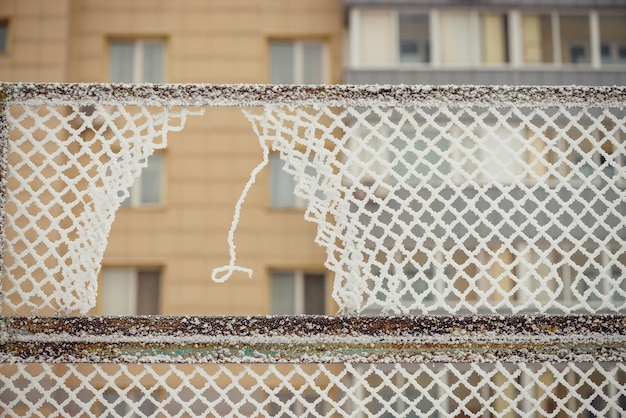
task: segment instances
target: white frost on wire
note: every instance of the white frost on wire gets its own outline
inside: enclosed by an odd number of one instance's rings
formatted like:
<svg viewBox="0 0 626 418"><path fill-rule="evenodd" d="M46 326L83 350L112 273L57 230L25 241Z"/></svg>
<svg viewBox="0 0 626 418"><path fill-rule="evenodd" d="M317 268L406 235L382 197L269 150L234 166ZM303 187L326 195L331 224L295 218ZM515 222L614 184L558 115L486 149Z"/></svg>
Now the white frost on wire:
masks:
<svg viewBox="0 0 626 418"><path fill-rule="evenodd" d="M258 131L257 127L253 125L253 128L262 149L262 161L253 169L249 178L243 189L241 194L236 203L232 222L228 234L229 255L230 259L228 265L213 269L211 277L213 281L220 283L224 282L230 278L234 272L238 271L247 274L251 279L253 273L251 269L242 267L236 265L236 245L234 241L235 232L239 222L242 206L249 191L255 182L258 175L267 165L269 161L269 149L265 139L265 135L261 135Z"/></svg>
<svg viewBox="0 0 626 418"><path fill-rule="evenodd" d="M97 279L115 213L129 194L129 189L148 164L148 159L156 150L166 148L168 133L179 131L184 127L187 115L201 114L204 109L182 108L176 111L169 108L150 109L146 107L128 108L124 106L39 106L22 104L13 106L9 113L9 132L15 132L15 138L9 141L9 169L7 189L6 246L4 256L3 280L6 291L4 305L12 312L29 309L36 313L46 308L62 315L77 311L84 315L95 306L97 297Z"/></svg>

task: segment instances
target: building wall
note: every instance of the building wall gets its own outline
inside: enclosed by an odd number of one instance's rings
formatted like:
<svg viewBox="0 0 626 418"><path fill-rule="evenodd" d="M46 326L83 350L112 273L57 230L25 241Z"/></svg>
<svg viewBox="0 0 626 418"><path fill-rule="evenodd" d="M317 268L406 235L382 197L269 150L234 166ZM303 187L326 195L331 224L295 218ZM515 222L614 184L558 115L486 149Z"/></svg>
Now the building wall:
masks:
<svg viewBox="0 0 626 418"><path fill-rule="evenodd" d="M252 170L261 160L261 150L250 125L238 108L208 108L203 116L190 116L183 132L170 134L165 152L166 168L165 204L162 208L141 209L121 208L117 213L103 262L104 267L163 267L161 313L169 315L269 314L269 271L273 268L322 269L326 254L313 242L317 226L303 220L303 210L273 210L269 208L268 172L262 172L247 198L235 238L238 264L254 269L253 279L237 272L226 284L216 284L211 279L211 270L229 263L227 237L237 200ZM313 39L327 42L329 83L339 83L341 75L342 4L335 0L305 2L286 0L172 1L116 0L79 1L65 0L61 2L0 0L0 18L9 17L10 48L0 59L0 79L4 81L108 82L108 42L112 39L156 38L166 40L166 83L268 83L268 44L270 39Z"/></svg>
<svg viewBox="0 0 626 418"><path fill-rule="evenodd" d="M0 80L9 82L14 81L35 81L40 82L67 81L68 62L67 58L70 46L69 39L70 0L61 0L53 2L42 0L19 1L15 0L0 0L0 20L7 19L9 25L6 53L0 53Z"/></svg>

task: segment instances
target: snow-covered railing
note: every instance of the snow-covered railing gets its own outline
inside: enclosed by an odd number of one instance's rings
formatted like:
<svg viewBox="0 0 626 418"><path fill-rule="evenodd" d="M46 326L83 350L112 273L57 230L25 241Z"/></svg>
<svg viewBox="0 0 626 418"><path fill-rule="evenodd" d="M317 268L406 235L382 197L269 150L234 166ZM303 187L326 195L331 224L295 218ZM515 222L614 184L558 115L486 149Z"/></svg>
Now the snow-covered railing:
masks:
<svg viewBox="0 0 626 418"><path fill-rule="evenodd" d="M551 362L626 361L626 317L619 315L537 316L517 315L513 316L271 316L233 317L13 317L5 318L2 326L8 337L3 343L0 362L53 363L353 363L484 363L495 362L522 363Z"/></svg>
<svg viewBox="0 0 626 418"><path fill-rule="evenodd" d="M193 415L264 414L368 416L380 413L430 415L580 415L620 416L626 407L626 87L150 85L0 83L0 230L3 242L0 342L0 406L11 415L84 414ZM278 152L295 181L295 194L307 203L304 217L319 226L315 241L327 251L326 266L334 277L333 295L342 316L215 317L84 317L97 301L97 277L113 217L153 151L167 146L167 133L184 130L187 116L199 117L212 106L240 107L258 138L263 155L238 200L228 240L230 263L213 271L213 281L225 281L235 271L253 274L235 260L236 227L247 193L272 151ZM43 309L57 316L37 316Z"/></svg>

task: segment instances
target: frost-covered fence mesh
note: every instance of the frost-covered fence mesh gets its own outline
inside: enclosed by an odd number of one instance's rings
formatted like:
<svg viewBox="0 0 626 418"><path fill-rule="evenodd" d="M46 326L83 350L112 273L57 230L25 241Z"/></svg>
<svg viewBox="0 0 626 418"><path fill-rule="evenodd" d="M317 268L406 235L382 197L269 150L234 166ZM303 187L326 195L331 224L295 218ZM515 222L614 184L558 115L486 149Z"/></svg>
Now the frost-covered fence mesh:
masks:
<svg viewBox="0 0 626 418"><path fill-rule="evenodd" d="M622 416L626 410L626 244L626 89L618 88L351 86L68 85L0 84L0 205L4 206L3 224L2 312L11 315L0 322L0 407L6 415L171 416L224 415L343 416L568 416L575 415ZM189 336L162 317L143 330L165 333L143 335L141 327L99 336L77 326L65 331L35 317L12 316L27 313L83 314L95 305L97 276L113 216L154 150L167 146L167 132L184 129L186 116L211 106L240 106L259 140L264 157L243 188L229 236L231 263L212 272L214 281L225 281L234 271L253 272L236 263L236 229L239 216L245 216L244 198L272 151L279 152L296 183L296 195L307 202L305 218L318 224L317 242L327 250L326 266L334 277L333 296L343 314L451 315L453 326L423 333L401 333L391 324L400 317L372 316L374 334L366 334L346 317L336 329L355 346L340 346L337 334L299 326L297 335L280 334L294 318L279 318L271 339L248 326L225 339L201 330ZM520 326L510 335L499 334L496 328L479 332L472 318L489 322L509 318ZM442 322L429 316L406 316L419 323ZM294 344L306 351L297 357L286 347ZM336 320L322 316L315 320L329 327Z"/></svg>
<svg viewBox="0 0 626 418"><path fill-rule="evenodd" d="M321 105L313 108L266 106L261 113L245 112L265 142L271 144L287 162L287 170L297 181L296 194L308 202L306 218L319 224L317 242L328 250L327 266L335 275L334 296L343 312L356 313L374 309L393 313L424 312L572 312L623 311L626 303L626 188L626 113L623 108L588 107L521 103L516 107L495 103L491 106L477 106L471 102L448 106L379 106L334 108Z"/></svg>
<svg viewBox="0 0 626 418"><path fill-rule="evenodd" d="M6 416L18 417L27 416L136 416L140 417L245 416L325 417L330 416L370 417L531 416L546 417L598 416L616 418L623 416L626 405L626 368L623 363L464 364L448 363L409 365L398 364L292 365L208 365L42 364L5 364L0 367L4 385L0 387L0 396Z"/></svg>
<svg viewBox="0 0 626 418"><path fill-rule="evenodd" d="M15 103L8 108L8 174L5 182L6 192L5 245L3 269L3 307L14 312L27 310L34 312L47 309L62 313L78 311L84 314L96 304L97 277L115 212L128 197L130 188L155 150L166 148L167 132L181 130L189 110L185 108L176 110L143 106L59 104L49 105Z"/></svg>

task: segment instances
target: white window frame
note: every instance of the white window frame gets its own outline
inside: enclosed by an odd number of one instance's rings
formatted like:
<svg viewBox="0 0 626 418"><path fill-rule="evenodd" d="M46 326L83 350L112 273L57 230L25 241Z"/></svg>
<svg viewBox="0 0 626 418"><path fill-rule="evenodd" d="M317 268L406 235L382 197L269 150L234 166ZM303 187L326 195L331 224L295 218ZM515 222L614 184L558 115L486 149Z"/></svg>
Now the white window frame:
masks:
<svg viewBox="0 0 626 418"><path fill-rule="evenodd" d="M271 48L271 43L276 42L292 43L294 50L293 64L294 79L293 84L304 84L304 48L305 44L319 43L322 48L322 60L321 64L322 68L322 84L326 84L329 83L329 68L328 47L326 42L320 39L278 39L270 39L270 50ZM271 83L271 73L268 73L268 77ZM268 60L271 60L271 54L268 53Z"/></svg>
<svg viewBox="0 0 626 418"><path fill-rule="evenodd" d="M290 273L294 275L294 311L293 315L301 315L305 314L305 276L308 274L320 274L324 276L324 310L328 312L328 304L326 299L326 295L328 283L328 274L321 270L283 269L272 269L269 274L271 280L273 279L273 273ZM274 302L271 297L271 288L270 290L270 311L274 312ZM271 281L270 286L272 286Z"/></svg>
<svg viewBox="0 0 626 418"><path fill-rule="evenodd" d="M159 281L156 285L161 286L163 270L157 267L153 268L147 267L103 267L102 272L102 315L138 315L138 292L139 272L143 270L160 270ZM107 287L107 272L116 271L118 275L117 278L124 278L126 287L124 294L107 294L111 289ZM124 312L119 312L112 309L108 304L109 297L121 298L125 297L124 308Z"/></svg>
<svg viewBox="0 0 626 418"><path fill-rule="evenodd" d="M155 38L154 39L148 38L113 38L109 40L109 48L112 42L128 42L133 44L132 80L129 82L136 83L140 83L145 82L143 75L144 73L144 49L147 44L161 44L164 52L164 59L162 65L163 78L162 82L166 82L167 78L167 45L165 39ZM109 79L111 79L111 70L109 67ZM113 57L109 57L110 61Z"/></svg>

